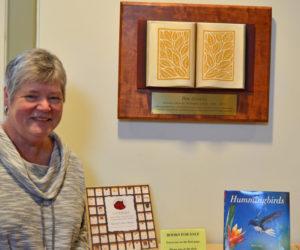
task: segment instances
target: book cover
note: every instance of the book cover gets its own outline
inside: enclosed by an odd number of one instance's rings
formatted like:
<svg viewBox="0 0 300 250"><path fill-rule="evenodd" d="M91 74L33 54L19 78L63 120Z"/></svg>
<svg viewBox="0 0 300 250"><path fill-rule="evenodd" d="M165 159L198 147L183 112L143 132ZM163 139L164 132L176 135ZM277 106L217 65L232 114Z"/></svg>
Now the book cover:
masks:
<svg viewBox="0 0 300 250"><path fill-rule="evenodd" d="M225 191L224 208L224 250L243 250L247 249L254 250L290 250L290 216L289 209L290 205L288 192L276 192L254 191Z"/></svg>
<svg viewBox="0 0 300 250"><path fill-rule="evenodd" d="M246 24L216 23L202 23L188 22L166 21L149 21L147 23L147 40L146 63L146 87L172 87L205 88L228 88L243 89L245 86L245 58Z"/></svg>

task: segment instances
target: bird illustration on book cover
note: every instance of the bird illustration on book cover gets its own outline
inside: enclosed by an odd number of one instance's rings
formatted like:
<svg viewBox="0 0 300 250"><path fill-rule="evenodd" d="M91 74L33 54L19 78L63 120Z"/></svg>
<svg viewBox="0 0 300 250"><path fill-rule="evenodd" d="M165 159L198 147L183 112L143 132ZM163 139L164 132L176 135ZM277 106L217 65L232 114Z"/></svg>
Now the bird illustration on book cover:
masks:
<svg viewBox="0 0 300 250"><path fill-rule="evenodd" d="M290 250L290 227L289 204L289 193L287 192L245 191L225 191L224 208L224 250Z"/></svg>

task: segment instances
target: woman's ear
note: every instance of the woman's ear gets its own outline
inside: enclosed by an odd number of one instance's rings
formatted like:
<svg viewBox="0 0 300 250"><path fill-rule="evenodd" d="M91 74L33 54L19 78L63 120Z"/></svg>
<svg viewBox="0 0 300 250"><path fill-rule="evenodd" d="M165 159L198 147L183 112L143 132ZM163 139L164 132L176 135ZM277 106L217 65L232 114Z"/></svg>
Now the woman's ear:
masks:
<svg viewBox="0 0 300 250"><path fill-rule="evenodd" d="M4 105L7 106L8 104L8 99L7 88L5 85L4 90Z"/></svg>

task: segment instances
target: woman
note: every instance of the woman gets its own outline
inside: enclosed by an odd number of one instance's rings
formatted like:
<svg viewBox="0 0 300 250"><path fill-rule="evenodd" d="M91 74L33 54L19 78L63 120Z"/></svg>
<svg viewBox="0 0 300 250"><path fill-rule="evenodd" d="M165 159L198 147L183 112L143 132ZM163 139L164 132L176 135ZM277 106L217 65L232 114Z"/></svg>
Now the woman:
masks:
<svg viewBox="0 0 300 250"><path fill-rule="evenodd" d="M66 74L62 64L56 56L43 49L32 49L21 54L11 61L7 66L5 78L4 97L6 118L0 129L0 241L0 249L89 249L85 213L85 196L84 175L82 167L75 155L62 143L60 139L53 131L59 123L61 119L65 97Z"/></svg>

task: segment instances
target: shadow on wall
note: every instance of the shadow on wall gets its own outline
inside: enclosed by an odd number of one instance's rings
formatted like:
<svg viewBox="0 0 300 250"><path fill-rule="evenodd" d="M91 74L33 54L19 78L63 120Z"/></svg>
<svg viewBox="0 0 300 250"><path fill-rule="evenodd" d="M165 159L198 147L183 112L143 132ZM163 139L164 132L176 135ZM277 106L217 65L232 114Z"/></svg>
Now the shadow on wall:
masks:
<svg viewBox="0 0 300 250"><path fill-rule="evenodd" d="M276 23L273 18L272 23L271 52L270 86L269 97L269 122L266 124L235 124L213 123L212 124L206 123L205 124L201 123L159 122L147 122L127 121L119 120L118 125L118 135L120 139L137 139L160 140L177 140L189 142L203 141L216 142L244 142L267 143L267 144L272 143L273 137L273 118L274 86L274 68L276 45Z"/></svg>
<svg viewBox="0 0 300 250"><path fill-rule="evenodd" d="M248 125L226 124L206 124L194 123L190 124L184 123L140 122L119 121L118 128L119 138L124 139L138 139L161 140L177 140L189 142L203 141L218 142L247 142L268 143L272 143L272 124L264 125Z"/></svg>

